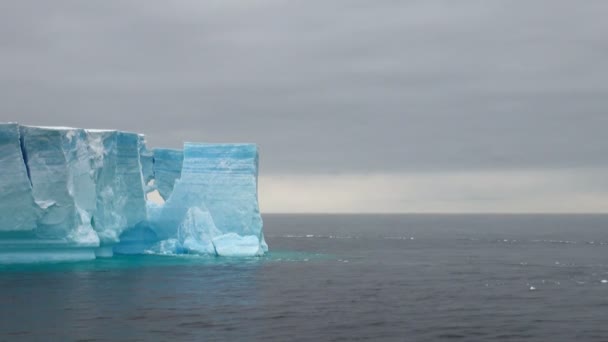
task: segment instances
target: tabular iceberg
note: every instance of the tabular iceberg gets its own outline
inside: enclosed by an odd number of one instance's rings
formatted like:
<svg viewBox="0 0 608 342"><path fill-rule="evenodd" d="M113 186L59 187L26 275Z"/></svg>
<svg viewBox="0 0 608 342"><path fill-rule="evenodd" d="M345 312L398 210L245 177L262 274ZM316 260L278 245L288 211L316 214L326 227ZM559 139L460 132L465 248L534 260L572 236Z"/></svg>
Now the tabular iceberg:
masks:
<svg viewBox="0 0 608 342"><path fill-rule="evenodd" d="M93 130L58 127L32 127L9 123L0 125L0 252L0 262L21 262L55 260L77 260L111 256L115 253L152 253L171 254L188 253L224 256L254 256L264 254L267 250L257 198L258 152L254 144L208 144L186 143L183 150L147 149L144 135L110 130ZM157 203L146 199L148 193L157 190L165 202Z"/></svg>

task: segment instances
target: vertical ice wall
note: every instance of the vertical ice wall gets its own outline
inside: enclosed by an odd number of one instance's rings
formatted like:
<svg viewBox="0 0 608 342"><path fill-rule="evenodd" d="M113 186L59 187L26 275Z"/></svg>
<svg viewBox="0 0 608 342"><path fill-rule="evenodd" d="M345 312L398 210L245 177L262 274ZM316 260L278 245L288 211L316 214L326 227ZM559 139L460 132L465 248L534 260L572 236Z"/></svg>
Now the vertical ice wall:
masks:
<svg viewBox="0 0 608 342"><path fill-rule="evenodd" d="M52 239L62 239L69 243L84 246L99 246L99 240L92 226L91 215L95 201L95 183L91 176L91 170L86 132L82 129L62 128L49 128L21 126L20 130L22 147L25 155L33 190L34 199L43 212L37 223L36 235L41 238Z"/></svg>
<svg viewBox="0 0 608 342"><path fill-rule="evenodd" d="M102 244L111 244L119 242L119 236L125 230L146 221L145 194L140 161L140 139L137 134L117 131L89 130L90 148L94 151L96 167L95 166L96 204L94 215L94 226Z"/></svg>
<svg viewBox="0 0 608 342"><path fill-rule="evenodd" d="M153 228L161 239L167 239L178 236L178 247L189 249L185 242L190 246L200 246L193 252L208 253L220 255L261 255L267 250L262 231L262 222L259 210L257 195L258 155L257 147L252 144L201 144L185 143L184 158L181 177L175 181L174 188L166 203L150 217Z"/></svg>
<svg viewBox="0 0 608 342"><path fill-rule="evenodd" d="M120 234L126 229L147 221L140 155L141 144L139 134L107 130L87 130L72 128L38 127L20 126L21 143L27 169L31 179L31 192L41 214L36 223L36 234L39 238L61 240L71 243L88 246L110 245L118 242Z"/></svg>
<svg viewBox="0 0 608 342"><path fill-rule="evenodd" d="M0 124L0 206L2 214L0 216L0 232L23 231L33 231L36 227L36 221L40 213L40 211L33 198L32 189L23 157L20 142L20 138L19 125L14 123Z"/></svg>

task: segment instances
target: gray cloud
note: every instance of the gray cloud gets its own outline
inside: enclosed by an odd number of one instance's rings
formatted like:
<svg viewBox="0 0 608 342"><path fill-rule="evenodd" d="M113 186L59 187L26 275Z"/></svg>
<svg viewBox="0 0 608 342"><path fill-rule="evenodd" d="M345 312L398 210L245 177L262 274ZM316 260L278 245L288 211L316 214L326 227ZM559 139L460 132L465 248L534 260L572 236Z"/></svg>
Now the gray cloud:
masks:
<svg viewBox="0 0 608 342"><path fill-rule="evenodd" d="M30 124L117 128L147 133L151 145L177 147L184 141L253 141L261 145L263 172L276 173L356 172L527 168L606 167L608 144L608 41L604 38L608 28L608 3L601 1L360 1L346 0L324 1L155 1L46 1L0 1L0 120Z"/></svg>

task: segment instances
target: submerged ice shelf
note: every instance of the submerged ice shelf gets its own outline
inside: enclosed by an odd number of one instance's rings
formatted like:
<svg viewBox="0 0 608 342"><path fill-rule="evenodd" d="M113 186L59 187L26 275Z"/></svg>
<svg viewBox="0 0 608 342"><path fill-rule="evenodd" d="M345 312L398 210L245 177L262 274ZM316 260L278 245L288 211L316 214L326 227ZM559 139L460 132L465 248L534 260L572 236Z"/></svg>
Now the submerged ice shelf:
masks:
<svg viewBox="0 0 608 342"><path fill-rule="evenodd" d="M94 130L60 127L40 127L24 126L13 123L0 124L0 262L30 262L50 260L79 260L111 256L115 253L128 254L154 253L167 254L193 253L226 256L259 256L268 250L264 238L257 197L258 155L257 147L252 144L216 144L186 143L183 150L147 149L144 135L112 130ZM149 193L157 191L165 203L158 203L147 199Z"/></svg>

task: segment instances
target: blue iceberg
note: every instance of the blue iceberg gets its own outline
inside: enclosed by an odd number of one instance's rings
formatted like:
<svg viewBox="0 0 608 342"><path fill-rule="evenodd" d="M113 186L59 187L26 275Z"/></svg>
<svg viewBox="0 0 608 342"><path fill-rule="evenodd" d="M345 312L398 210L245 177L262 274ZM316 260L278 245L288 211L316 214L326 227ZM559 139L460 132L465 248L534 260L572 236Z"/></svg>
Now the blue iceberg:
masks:
<svg viewBox="0 0 608 342"><path fill-rule="evenodd" d="M205 144L185 143L181 175L174 183L165 203L161 206L150 204L149 211L150 225L160 239L164 240L178 237L177 247L188 251L210 253L220 255L261 255L267 250L262 231L262 222L258 206L257 189L258 152L256 146L251 144Z"/></svg>
<svg viewBox="0 0 608 342"><path fill-rule="evenodd" d="M62 127L33 127L9 123L0 125L0 256L0 262L25 262L55 260L80 260L111 256L115 253L204 254L222 256L259 256L267 251L257 197L258 151L254 144L211 144L185 143L184 150L148 149L143 135L112 130L92 130ZM161 201L147 200L149 194L157 190Z"/></svg>

